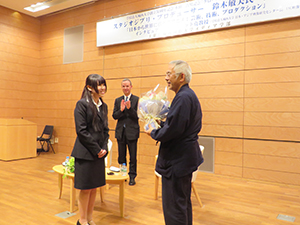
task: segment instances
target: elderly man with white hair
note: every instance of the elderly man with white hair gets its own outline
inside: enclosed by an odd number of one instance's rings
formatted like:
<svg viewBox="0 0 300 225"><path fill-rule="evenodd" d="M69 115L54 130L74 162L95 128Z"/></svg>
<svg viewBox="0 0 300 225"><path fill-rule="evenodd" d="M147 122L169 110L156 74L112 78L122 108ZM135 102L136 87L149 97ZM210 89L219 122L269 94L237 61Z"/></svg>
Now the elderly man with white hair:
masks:
<svg viewBox="0 0 300 225"><path fill-rule="evenodd" d="M165 78L170 90L174 91L176 94L172 102L165 122L160 121L161 128L155 129L151 126L145 132L151 136L155 140L159 141L160 145L158 157L156 165L156 171L162 175L162 200L164 216L166 225L192 225L193 221L191 199L191 184L192 174L203 161L203 157L199 148L198 139L198 135L202 126L202 113L200 103L195 93L189 86L192 75L191 69L187 62L180 60L170 62Z"/></svg>

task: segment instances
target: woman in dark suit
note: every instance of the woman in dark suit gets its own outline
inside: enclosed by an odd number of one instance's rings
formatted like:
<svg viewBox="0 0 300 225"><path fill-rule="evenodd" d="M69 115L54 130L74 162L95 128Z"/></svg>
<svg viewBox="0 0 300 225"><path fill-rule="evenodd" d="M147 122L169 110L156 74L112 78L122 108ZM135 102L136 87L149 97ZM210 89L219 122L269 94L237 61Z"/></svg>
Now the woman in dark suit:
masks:
<svg viewBox="0 0 300 225"><path fill-rule="evenodd" d="M96 225L92 220L93 211L96 195L96 188L105 185L105 164L104 159L108 153L107 146L109 135L107 111L107 106L102 99L107 90L106 82L104 78L97 74L90 74L86 79L86 83L80 100L77 103L74 113L76 130L77 136L71 156L72 155L75 159L75 170L74 187L80 190L79 195L79 208L80 218L77 222L77 225Z"/></svg>

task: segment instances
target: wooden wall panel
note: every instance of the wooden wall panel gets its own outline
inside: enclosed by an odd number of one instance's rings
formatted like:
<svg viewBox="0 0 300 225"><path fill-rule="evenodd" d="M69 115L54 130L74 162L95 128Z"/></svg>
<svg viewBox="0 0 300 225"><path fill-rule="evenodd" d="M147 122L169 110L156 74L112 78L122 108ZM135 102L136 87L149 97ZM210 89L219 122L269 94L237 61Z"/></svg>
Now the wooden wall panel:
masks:
<svg viewBox="0 0 300 225"><path fill-rule="evenodd" d="M244 160L243 177L260 180L292 184L299 185L299 170L297 165L299 162L299 118L299 64L296 59L299 54L298 39L299 41L299 20L286 20L278 22L270 23L253 26L249 26L246 30L246 47L245 66L247 70L245 73L245 114L244 137L258 140L244 140Z"/></svg>
<svg viewBox="0 0 300 225"><path fill-rule="evenodd" d="M271 140L290 141L299 141L299 136L300 128L296 128L292 127L291 128L279 127L274 127L250 126L244 126L244 137L247 138L262 139Z"/></svg>
<svg viewBox="0 0 300 225"><path fill-rule="evenodd" d="M300 57L300 52L288 52L284 53L268 54L262 55L250 56L246 56L245 61L245 68L248 69L267 68L286 67L299 66L300 64L299 60L296 60Z"/></svg>
<svg viewBox="0 0 300 225"><path fill-rule="evenodd" d="M242 98L243 96L243 85L207 85L205 86L200 86L194 87L194 91L197 93L200 98Z"/></svg>
<svg viewBox="0 0 300 225"><path fill-rule="evenodd" d="M246 66L249 70L245 72L245 116L244 137L249 138L280 140L299 141L297 134L299 130L298 118L299 108L297 104L299 100L299 78L298 74L299 70L298 63L295 59L299 53L299 49L296 44L299 37L299 31L297 27L299 21L291 20L284 20L286 21L275 22L271 24L263 24L255 26L249 26L246 30ZM262 70L257 70L257 68L265 68ZM271 46L277 46L273 49Z"/></svg>
<svg viewBox="0 0 300 225"><path fill-rule="evenodd" d="M227 111L233 111L231 112L242 111L243 109L243 99L241 98L208 98L206 99L204 98L200 95L197 96L200 98L201 98L200 101L202 109L203 111L204 109L207 113L210 111L220 112Z"/></svg>
<svg viewBox="0 0 300 225"><path fill-rule="evenodd" d="M188 62L193 61L196 59L198 61L212 59L221 58L219 59L238 57L243 56L244 52L244 45L242 44L235 44L233 45L215 46L199 48L187 49L180 50L174 51L170 51L158 54L148 54L143 57L143 64L146 65L158 64L163 63L167 63L171 61L175 58L185 58Z"/></svg>
<svg viewBox="0 0 300 225"><path fill-rule="evenodd" d="M156 141L151 138L146 134L141 132L138 144L138 159L139 163L151 165L151 166L154 165L155 161L155 156L158 154L159 144L156 144ZM140 123L141 127L142 131L143 129L143 123Z"/></svg>
<svg viewBox="0 0 300 225"><path fill-rule="evenodd" d="M234 166L224 165L216 164L215 167L215 173L218 174L227 176L242 177L243 177L243 169L242 167Z"/></svg>
<svg viewBox="0 0 300 225"><path fill-rule="evenodd" d="M204 121L203 124L202 129L200 133L200 134L206 136L210 136L215 137L213 136L220 137L243 137L243 126L231 125L208 124L207 125Z"/></svg>
<svg viewBox="0 0 300 225"><path fill-rule="evenodd" d="M283 157L273 156L261 155L245 154L243 159L243 163L245 168L252 168L264 170L268 170L285 172L294 173L299 173L299 164L300 159L298 158Z"/></svg>
<svg viewBox="0 0 300 225"><path fill-rule="evenodd" d="M300 127L300 113L285 112L281 112L273 113L275 112L270 113L264 112L265 113L259 112L246 112L244 116L245 116L244 124L246 125L253 126L259 126L280 127Z"/></svg>
<svg viewBox="0 0 300 225"><path fill-rule="evenodd" d="M167 69L165 64L161 65L163 64L159 64L157 65L152 65L148 66L146 65L141 68L141 75L146 77L146 76L150 77L154 76L157 77L158 75L161 76L165 76L165 72Z"/></svg>
<svg viewBox="0 0 300 225"><path fill-rule="evenodd" d="M255 83L268 83L287 82L291 82L300 81L299 72L300 72L300 68L298 67L289 67L285 68L274 68L276 69L271 68L266 70L253 70L245 71L245 82L246 84Z"/></svg>
<svg viewBox="0 0 300 225"><path fill-rule="evenodd" d="M194 72L204 72L219 71L223 71L240 70L244 69L244 58L242 57L235 57L237 58L233 58L227 59L229 58L223 59L207 60L191 62L189 63Z"/></svg>
<svg viewBox="0 0 300 225"><path fill-rule="evenodd" d="M255 98L262 97L299 97L300 95L300 82L279 83L275 83L267 83L249 84L245 86L245 97L257 97Z"/></svg>
<svg viewBox="0 0 300 225"><path fill-rule="evenodd" d="M41 52L45 50L62 50L59 52L56 52L56 57L58 54L59 53L61 55L63 52L63 38L64 30L63 30L59 32L52 32L54 33L48 36L45 35L45 37L41 36L41 40L42 38L43 42L41 42ZM46 55L45 55L45 57L50 57ZM40 54L43 55L43 53ZM42 57L41 59L43 59Z"/></svg>
<svg viewBox="0 0 300 225"><path fill-rule="evenodd" d="M249 168L244 168L243 171L243 177L251 179L266 181L271 182L281 183L285 184L300 185L300 177L299 173L293 173L285 172L273 171L257 169Z"/></svg>
<svg viewBox="0 0 300 225"><path fill-rule="evenodd" d="M140 87L147 88L150 90L154 88L159 84L160 89L161 88L163 88L167 87L167 84L165 80L165 75L160 75L162 76L155 77L155 79L152 78L154 77L144 77L144 78L140 80ZM171 95L171 92L167 92L170 93Z"/></svg>
<svg viewBox="0 0 300 225"><path fill-rule="evenodd" d="M40 58L40 20L29 16L23 15L19 13L15 13L7 8L0 6L0 37L0 55L1 59L0 66L0 101L1 103L0 118L23 118L32 122L37 123L36 119L37 105L36 100L38 93Z"/></svg>
<svg viewBox="0 0 300 225"><path fill-rule="evenodd" d="M34 51L36 58L30 57L23 55L17 55L13 53L3 52L0 53L1 55L2 60L3 60L8 63L13 63L21 65L34 66L39 65L39 58L38 51ZM19 49L15 49L12 51L16 51Z"/></svg>
<svg viewBox="0 0 300 225"><path fill-rule="evenodd" d="M125 77L131 78L132 77L137 77L141 75L141 68L139 67L130 67L126 68L119 68L109 69L105 70L102 74L103 76L108 78L109 79L113 79L117 78L121 79Z"/></svg>
<svg viewBox="0 0 300 225"><path fill-rule="evenodd" d="M94 60L99 62L97 63L101 63L103 60L103 56L102 52L96 51L87 51L89 52L85 52L83 56L84 60L90 61Z"/></svg>
<svg viewBox="0 0 300 225"><path fill-rule="evenodd" d="M210 124L229 125L243 125L243 121L244 117L243 112L206 112L204 109L203 112L203 122L206 124Z"/></svg>
<svg viewBox="0 0 300 225"><path fill-rule="evenodd" d="M244 154L263 155L274 156L283 157L296 158L300 158L300 143L290 142L269 141L255 140L244 140Z"/></svg>
<svg viewBox="0 0 300 225"><path fill-rule="evenodd" d="M242 171L243 167L242 165L243 161L242 156L243 158L243 140L241 139L227 138L215 138L215 162L214 169L215 173L223 175L233 176L238 177L242 177Z"/></svg>
<svg viewBox="0 0 300 225"><path fill-rule="evenodd" d="M282 38L299 36L300 35L300 31L299 29L300 25L300 21L297 19L287 19L289 20L284 20L276 21L268 23L251 25L252 26L247 27L245 36L246 42L256 41L260 41L274 39Z"/></svg>
<svg viewBox="0 0 300 225"><path fill-rule="evenodd" d="M231 71L229 72L225 72L207 73L195 74L195 72L192 76L192 81L190 86L203 85L219 85L238 84L243 84L244 82L244 72L242 71Z"/></svg>
<svg viewBox="0 0 300 225"><path fill-rule="evenodd" d="M217 164L233 166L237 166L242 167L243 161L243 154L241 153L231 152L227 152L217 151L215 155L215 162L216 166Z"/></svg>
<svg viewBox="0 0 300 225"><path fill-rule="evenodd" d="M274 98L270 97L272 98L246 98L244 102L245 109L246 111L259 112L281 112L283 111L287 113L288 112L297 112L299 111L300 99L296 97L285 97L287 98L279 97Z"/></svg>
<svg viewBox="0 0 300 225"><path fill-rule="evenodd" d="M142 42L133 42L133 43L121 45L113 46L108 46L100 48L99 49L101 52L103 48L103 51L106 59L109 59L117 57L126 57L140 55L142 51Z"/></svg>
<svg viewBox="0 0 300 225"><path fill-rule="evenodd" d="M137 56L124 57L118 58L116 57L108 59L105 59L105 68L108 69L115 68L117 64L118 68L135 67L140 66L141 62L141 56L139 55L135 55Z"/></svg>
<svg viewBox="0 0 300 225"><path fill-rule="evenodd" d="M230 152L242 153L243 151L243 140L241 139L222 138L216 138L215 141L215 151L219 151Z"/></svg>
<svg viewBox="0 0 300 225"><path fill-rule="evenodd" d="M55 65L43 67L40 68L40 72L41 74L40 78L41 82L43 80L43 76L48 76L54 74L66 74L70 75L72 71L72 66L71 64L67 64L65 65Z"/></svg>
<svg viewBox="0 0 300 225"><path fill-rule="evenodd" d="M273 54L291 52L296 52L300 50L300 36L295 36L297 37L292 37L281 39L275 39L267 40L263 41L251 42L246 43L245 50L246 48L246 55L260 55ZM276 46L276 48L273 47Z"/></svg>

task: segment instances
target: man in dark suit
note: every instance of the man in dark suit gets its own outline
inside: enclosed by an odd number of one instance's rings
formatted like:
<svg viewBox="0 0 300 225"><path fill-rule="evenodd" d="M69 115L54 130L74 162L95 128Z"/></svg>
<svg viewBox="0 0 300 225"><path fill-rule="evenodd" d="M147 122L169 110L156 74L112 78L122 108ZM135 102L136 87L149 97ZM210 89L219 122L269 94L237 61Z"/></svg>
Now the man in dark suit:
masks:
<svg viewBox="0 0 300 225"><path fill-rule="evenodd" d="M192 75L190 67L185 61L177 60L169 63L169 67L166 73L165 79L168 85L169 89L176 93L171 105L165 122L160 122L161 128L157 129L150 127L146 132L154 139L160 142L159 152L155 170L162 175L162 199L164 216L166 225L192 225L193 220L192 216L191 193L191 184L192 174L203 161L203 157L199 148L198 139L198 135L202 126L202 115L200 103L196 95L189 85Z"/></svg>
<svg viewBox="0 0 300 225"><path fill-rule="evenodd" d="M138 105L139 97L131 94L132 84L129 79L126 78L122 80L121 85L124 95L116 99L115 100L113 112L112 116L117 122L115 132L115 136L117 140L118 144L118 163L121 164L126 163L127 146L128 146L130 158L129 165L129 176L130 178L129 185L135 185L135 178L137 175L137 142L139 137L140 129L138 121L137 109Z"/></svg>

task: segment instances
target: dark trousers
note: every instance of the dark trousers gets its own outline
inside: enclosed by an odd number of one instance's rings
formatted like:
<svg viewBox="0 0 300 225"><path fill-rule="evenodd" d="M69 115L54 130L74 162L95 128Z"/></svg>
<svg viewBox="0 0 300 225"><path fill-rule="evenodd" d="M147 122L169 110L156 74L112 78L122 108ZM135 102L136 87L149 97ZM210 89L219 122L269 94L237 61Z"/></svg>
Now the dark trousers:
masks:
<svg viewBox="0 0 300 225"><path fill-rule="evenodd" d="M135 140L127 140L126 135L123 135L123 136L122 140L117 140L118 144L118 163L121 164L126 163L127 166L126 154L127 156L127 147L128 147L130 159L129 162L129 173L128 173L131 178L135 178L137 175L137 139Z"/></svg>
<svg viewBox="0 0 300 225"><path fill-rule="evenodd" d="M173 175L169 178L162 176L162 200L164 216L166 225L192 225L193 221L192 211L191 196L191 184L192 174L182 177L178 178Z"/></svg>

